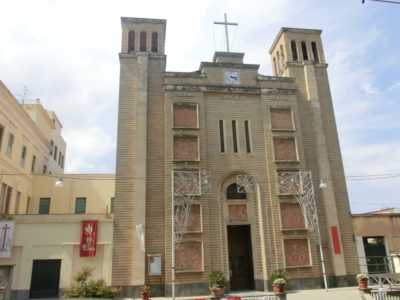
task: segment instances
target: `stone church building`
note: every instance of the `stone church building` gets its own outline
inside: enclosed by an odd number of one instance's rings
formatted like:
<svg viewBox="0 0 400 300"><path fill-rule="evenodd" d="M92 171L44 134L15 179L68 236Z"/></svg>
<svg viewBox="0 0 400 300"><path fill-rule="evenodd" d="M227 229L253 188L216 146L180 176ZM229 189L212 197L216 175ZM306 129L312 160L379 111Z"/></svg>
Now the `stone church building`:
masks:
<svg viewBox="0 0 400 300"><path fill-rule="evenodd" d="M193 72L166 72L166 20L123 17L122 22L122 42L120 58L120 85L113 248L112 285L122 287L125 295L138 294L139 286L145 283L152 287L152 296L171 296L173 277L171 269L175 266L174 281L177 296L208 294L208 275L213 270L220 270L225 273L229 282L228 290L269 290L269 277L276 268L284 269L289 279L289 288L323 288L320 252L311 234L296 198L281 189L278 177L285 172L311 171L316 207L329 287L352 285L359 270L343 167L321 37L321 30L286 28L280 30L269 51L273 68L272 76L259 74L259 65L244 63L244 53L216 52L210 62L201 62L198 70ZM176 189L176 171L199 171L199 183L205 171L208 191L197 189L193 194L185 235L173 243L172 217L178 208L174 207ZM241 190L238 178L251 179L247 188ZM327 184L325 189L318 189L321 181Z"/></svg>

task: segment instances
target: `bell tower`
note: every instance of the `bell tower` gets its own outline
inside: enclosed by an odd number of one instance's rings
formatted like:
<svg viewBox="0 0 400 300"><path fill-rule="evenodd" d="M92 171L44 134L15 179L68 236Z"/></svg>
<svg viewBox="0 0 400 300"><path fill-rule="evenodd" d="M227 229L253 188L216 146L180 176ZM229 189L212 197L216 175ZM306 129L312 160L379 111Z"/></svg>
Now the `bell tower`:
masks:
<svg viewBox="0 0 400 300"><path fill-rule="evenodd" d="M163 126L151 126L150 121L157 118L163 125L162 117L163 101L163 86L166 63L165 44L166 20L122 17L121 21L122 25L122 37L121 50L119 54L120 66L120 78L118 124L115 199L115 221L113 235L113 250L112 285L117 286L123 286L123 295L129 295L145 283L146 269L146 259L145 255L146 237L153 232L151 228L146 226L146 214L152 204L152 197L148 190L147 178L153 178L154 185L163 188L164 181L160 174L164 175L163 166L163 153L154 153L154 149L163 149ZM149 164L157 160L159 165Z"/></svg>
<svg viewBox="0 0 400 300"><path fill-rule="evenodd" d="M349 263L350 258L357 255L353 237L352 222L350 217L350 210L344 172L341 155L327 71L328 64L326 63L321 40L321 30L292 28L282 28L278 34L269 52L271 56L273 76L295 78L295 83L297 90L297 100L300 120L311 120L307 122L301 122L301 127L306 164L306 168L311 171L313 175L318 214L323 245L327 245L326 250L326 258L329 266L327 272L328 277L333 276L337 278L344 277L357 272L357 266ZM318 188L321 179L328 185L322 191Z"/></svg>

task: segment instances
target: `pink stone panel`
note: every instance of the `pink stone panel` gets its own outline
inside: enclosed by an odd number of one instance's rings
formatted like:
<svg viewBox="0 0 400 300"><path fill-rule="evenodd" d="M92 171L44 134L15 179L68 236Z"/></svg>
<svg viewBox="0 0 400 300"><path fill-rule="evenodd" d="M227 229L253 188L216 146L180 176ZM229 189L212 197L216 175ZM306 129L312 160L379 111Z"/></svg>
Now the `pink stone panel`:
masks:
<svg viewBox="0 0 400 300"><path fill-rule="evenodd" d="M195 105L181 104L174 104L173 113L173 124L174 128L198 128L197 115L197 106Z"/></svg>
<svg viewBox="0 0 400 300"><path fill-rule="evenodd" d="M281 203L280 207L281 211L281 217L282 229L304 229L305 227L305 223L304 218L299 205L298 203Z"/></svg>
<svg viewBox="0 0 400 300"><path fill-rule="evenodd" d="M292 114L290 109L282 109L274 108L272 109L271 110L271 127L272 129L285 130L292 130L294 129L293 125Z"/></svg>
<svg viewBox="0 0 400 300"><path fill-rule="evenodd" d="M284 239L284 247L286 266L289 267L302 266L306 266L310 265L309 249L308 244L308 239Z"/></svg>
<svg viewBox="0 0 400 300"><path fill-rule="evenodd" d="M297 161L297 155L295 143L295 139L293 138L279 138L277 137L273 139L275 158L275 160L280 161Z"/></svg>
<svg viewBox="0 0 400 300"><path fill-rule="evenodd" d="M201 242L196 242L191 241L187 242L182 242L177 245L175 250L176 256L176 271L202 271L203 267L202 266L202 246Z"/></svg>
<svg viewBox="0 0 400 300"><path fill-rule="evenodd" d="M229 217L229 221L232 222L238 221L243 222L247 221L247 206L248 205L244 204L236 205L229 205L228 207Z"/></svg>
<svg viewBox="0 0 400 300"><path fill-rule="evenodd" d="M181 137L175 136L174 139L174 160L194 161L198 160L198 138L196 137Z"/></svg>
<svg viewBox="0 0 400 300"><path fill-rule="evenodd" d="M298 172L298 169L297 171L293 170L289 171L282 171L278 172L278 190L279 194L294 194L299 192L300 187L299 182L300 184L300 176Z"/></svg>
<svg viewBox="0 0 400 300"><path fill-rule="evenodd" d="M187 227L187 231L190 232L197 232L201 231L201 206L197 204L192 204L194 205L191 205L188 223Z"/></svg>

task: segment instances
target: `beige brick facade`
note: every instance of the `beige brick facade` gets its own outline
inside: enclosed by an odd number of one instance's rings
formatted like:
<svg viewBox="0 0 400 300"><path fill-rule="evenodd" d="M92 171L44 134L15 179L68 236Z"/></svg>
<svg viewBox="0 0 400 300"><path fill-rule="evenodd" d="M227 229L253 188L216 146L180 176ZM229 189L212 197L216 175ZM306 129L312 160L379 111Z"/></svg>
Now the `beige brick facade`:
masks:
<svg viewBox="0 0 400 300"><path fill-rule="evenodd" d="M246 289L268 290L268 275L276 268L285 268L293 288L320 287L321 264L318 250L302 219L299 208L293 196L279 194L277 175L279 171L311 170L312 174L328 277L332 284L348 285L358 270L348 199L324 56L320 36L321 31L282 28L270 51L274 67L274 76L265 76L258 73L259 66L243 63L243 53L216 52L212 62L202 62L199 71L183 73L165 72L166 59L164 51L166 20L122 18L122 46L120 55L121 71L116 183L116 205L113 252L113 285L122 286L125 294L129 295L143 283L153 285L153 295L170 295L171 285L172 246L171 242L172 176L174 170L204 170L210 173L210 191L193 198L194 210L189 217L190 229L176 248L176 283L178 295L204 294L207 289L207 279L211 270L223 270L228 277L231 290ZM237 182L237 175L249 175L256 180L253 189L243 196L230 192ZM148 275L147 255L162 255L162 275ZM143 224L145 229L145 251L141 251L136 232L137 224ZM334 226L338 230L340 251L334 251L331 230ZM327 182L328 188L320 192L318 187L320 178ZM130 35L135 37L135 48L128 49ZM294 60L292 41L295 41L296 56ZM142 32L146 32L147 40L143 39ZM155 48L155 35L158 39Z"/></svg>

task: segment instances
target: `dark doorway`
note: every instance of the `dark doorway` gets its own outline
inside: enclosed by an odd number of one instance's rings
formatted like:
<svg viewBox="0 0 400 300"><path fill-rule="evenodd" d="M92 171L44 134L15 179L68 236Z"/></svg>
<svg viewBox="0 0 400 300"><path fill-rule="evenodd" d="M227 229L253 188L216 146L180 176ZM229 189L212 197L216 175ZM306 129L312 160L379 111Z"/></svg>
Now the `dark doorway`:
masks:
<svg viewBox="0 0 400 300"><path fill-rule="evenodd" d="M30 298L57 298L59 293L59 284L61 264L61 260L33 260L30 293Z"/></svg>
<svg viewBox="0 0 400 300"><path fill-rule="evenodd" d="M384 241L384 237L363 237L363 241L366 258L367 263L368 273L388 273L388 267L386 257L387 256Z"/></svg>
<svg viewBox="0 0 400 300"><path fill-rule="evenodd" d="M254 289L253 263L252 254L251 238L250 225L236 225L228 226L228 247L229 257L230 279L230 288L232 291L243 290L250 290Z"/></svg>

